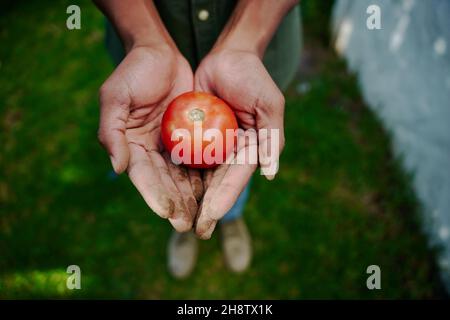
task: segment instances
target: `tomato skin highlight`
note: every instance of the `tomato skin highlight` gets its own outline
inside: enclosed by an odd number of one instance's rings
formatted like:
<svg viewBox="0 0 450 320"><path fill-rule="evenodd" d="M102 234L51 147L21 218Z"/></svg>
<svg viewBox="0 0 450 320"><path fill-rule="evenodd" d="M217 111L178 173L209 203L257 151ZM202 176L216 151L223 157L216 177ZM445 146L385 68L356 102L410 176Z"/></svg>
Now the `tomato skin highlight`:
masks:
<svg viewBox="0 0 450 320"><path fill-rule="evenodd" d="M190 163L182 162L185 165L192 168L211 168L223 163L234 150L236 140L234 137L232 143L226 141L226 133L227 129L238 130L238 124L235 116L232 110L225 101L211 94L202 92L188 92L182 94L174 99L163 114L161 126L161 135L162 141L167 151L172 155L172 151L181 140L171 141L172 133L178 129L185 129L188 136L183 135L181 139L187 139L186 143L190 144ZM207 163L204 158L204 153L205 149L211 142L200 136L194 134L194 123L201 124L202 133L209 129L215 129L221 133L223 150L219 163L215 162L211 163ZM216 150L212 148L214 156Z"/></svg>

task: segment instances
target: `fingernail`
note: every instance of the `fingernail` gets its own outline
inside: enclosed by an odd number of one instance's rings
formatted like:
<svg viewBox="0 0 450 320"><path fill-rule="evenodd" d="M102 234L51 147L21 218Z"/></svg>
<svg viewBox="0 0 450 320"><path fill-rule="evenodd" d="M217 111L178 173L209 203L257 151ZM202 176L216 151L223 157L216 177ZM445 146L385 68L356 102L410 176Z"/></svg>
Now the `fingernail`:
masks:
<svg viewBox="0 0 450 320"><path fill-rule="evenodd" d="M110 155L110 159L113 169L116 173L120 173L118 171L118 165L115 159L112 155Z"/></svg>
<svg viewBox="0 0 450 320"><path fill-rule="evenodd" d="M210 239L215 228L217 221L213 221L209 227L207 231L206 231L200 235L199 236L202 240L206 240Z"/></svg>
<svg viewBox="0 0 450 320"><path fill-rule="evenodd" d="M265 176L268 180L273 180L275 177L278 171L279 167L279 163L276 159L275 161L271 162L269 166L263 167L261 167L261 174Z"/></svg>
<svg viewBox="0 0 450 320"><path fill-rule="evenodd" d="M260 173L261 175L265 176L267 180L272 180L274 179L276 174L273 174L271 170L268 169L270 168L261 168Z"/></svg>
<svg viewBox="0 0 450 320"><path fill-rule="evenodd" d="M271 181L272 180L275 178L275 175L266 175L266 179Z"/></svg>

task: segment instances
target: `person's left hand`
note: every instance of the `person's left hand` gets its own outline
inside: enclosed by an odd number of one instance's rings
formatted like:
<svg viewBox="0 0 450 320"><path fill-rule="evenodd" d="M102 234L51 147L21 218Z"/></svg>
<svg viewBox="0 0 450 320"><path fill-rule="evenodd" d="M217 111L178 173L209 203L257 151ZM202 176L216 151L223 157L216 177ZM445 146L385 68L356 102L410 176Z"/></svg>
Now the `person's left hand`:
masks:
<svg viewBox="0 0 450 320"><path fill-rule="evenodd" d="M241 158L252 150L257 150L259 163L262 172L269 180L273 179L278 167L278 158L284 146L284 133L283 124L285 99L283 95L270 76L258 55L251 52L227 49L211 51L200 64L195 74L195 90L214 94L228 103L235 113L240 127L248 134L255 137L254 141L246 139L241 135L238 139L238 144L235 156ZM203 176L205 192L195 225L195 232L201 238L206 239L210 238L218 220L224 216L233 205L248 182L256 168L257 164L246 161L245 164L233 164L225 163L214 169L207 170ZM279 135L271 136L271 129L278 129ZM273 142L276 146L275 150L271 150L269 155L267 151ZM261 129L268 129L268 135L261 134ZM279 141L270 141L275 139Z"/></svg>

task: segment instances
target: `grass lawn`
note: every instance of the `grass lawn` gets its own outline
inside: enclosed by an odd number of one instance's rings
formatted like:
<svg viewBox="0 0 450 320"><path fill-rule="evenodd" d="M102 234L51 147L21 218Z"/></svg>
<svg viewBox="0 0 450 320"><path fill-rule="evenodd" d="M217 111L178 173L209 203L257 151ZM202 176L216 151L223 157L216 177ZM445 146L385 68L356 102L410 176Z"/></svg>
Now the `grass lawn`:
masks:
<svg viewBox="0 0 450 320"><path fill-rule="evenodd" d="M209 241L201 242L199 262L192 277L184 281L173 280L166 270L166 243L171 231L169 224L150 211L125 175L111 176L108 158L96 140L98 116L97 89L114 68L103 46L104 19L89 1L47 1L19 2L0 14L0 236L0 298L217 298L438 298L443 296L433 260L434 253L428 250L419 226L419 207L405 175L389 150L389 139L379 123L362 101L354 77L346 72L346 67L324 43L327 26L323 21L308 29L308 21L319 21L329 14L310 1L304 1L307 36L299 80L288 90L286 112L286 145L277 179L270 183L257 174L253 179L252 192L245 214L254 242L254 260L251 268L243 275L230 274L224 266L217 234ZM82 10L82 30L69 32L65 26L66 6L79 3ZM67 265L78 264L82 271L82 290L69 291L65 286ZM366 267L373 264L380 265L382 273L382 290L369 291L366 287ZM306 83L304 93L296 93L299 81Z"/></svg>

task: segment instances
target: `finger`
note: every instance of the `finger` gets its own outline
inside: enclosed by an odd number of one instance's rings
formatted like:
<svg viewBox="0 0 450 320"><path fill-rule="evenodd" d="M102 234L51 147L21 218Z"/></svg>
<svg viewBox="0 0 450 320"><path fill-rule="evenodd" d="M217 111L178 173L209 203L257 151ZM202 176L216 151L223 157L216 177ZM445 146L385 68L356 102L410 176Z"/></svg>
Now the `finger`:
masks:
<svg viewBox="0 0 450 320"><path fill-rule="evenodd" d="M211 186L206 192L201 214L207 211L207 216L212 219L218 220L224 216L232 207L250 179L257 166L256 164L252 165L230 165L223 177L213 177ZM215 185L215 180L220 180L220 182Z"/></svg>
<svg viewBox="0 0 450 320"><path fill-rule="evenodd" d="M195 232L199 238L204 239L209 239L215 227L214 219L209 215L209 210L205 210L204 208L209 207L211 202L213 201L213 197L216 189L222 180L230 164L226 162L214 169L209 169L203 172L203 182L205 190L205 193L201 202L199 210L195 223Z"/></svg>
<svg viewBox="0 0 450 320"><path fill-rule="evenodd" d="M201 209L196 222L196 233L202 238L206 239L210 237L215 227L215 222L224 216L232 207L247 184L251 177L257 166L257 161L250 161L251 158L248 158L249 149L256 149L256 137L247 140L245 137L241 136L238 139L238 148L237 153L233 158L231 163L229 158L227 163L223 164L217 168L211 178L202 203ZM255 136L256 134L253 130Z"/></svg>
<svg viewBox="0 0 450 320"><path fill-rule="evenodd" d="M265 176L269 180L273 180L279 168L280 144L280 132L278 128L264 128L259 130L258 135L258 145L259 161L261 169L261 174Z"/></svg>
<svg viewBox="0 0 450 320"><path fill-rule="evenodd" d="M256 164L254 165L229 165L228 169L223 177L215 175L212 178L210 187L206 191L204 200L199 214L197 218L195 231L198 236L203 239L209 239L215 227L217 221L223 217L232 207L247 184L256 168Z"/></svg>
<svg viewBox="0 0 450 320"><path fill-rule="evenodd" d="M255 130L251 129L246 131L240 130L237 137L236 152L233 156L226 160L228 165L226 171L217 170L213 176L210 189L214 189L207 195L205 195L205 204L204 209L208 210L210 218L219 219L231 209L237 199L255 170L258 163L257 154L257 135ZM216 179L218 175L222 175L221 177Z"/></svg>
<svg viewBox="0 0 450 320"><path fill-rule="evenodd" d="M203 240L207 240L210 239L213 232L218 221L208 216L208 212L204 211L203 215L202 213L203 209L203 199L199 207L199 213L196 218L194 229L195 233L199 238Z"/></svg>
<svg viewBox="0 0 450 320"><path fill-rule="evenodd" d="M273 180L279 168L279 158L285 142L284 131L284 125L283 121L284 117L284 98L280 92L279 98L274 98L269 102L266 101L264 106L259 107L258 110L261 110L257 114L256 119L258 130L258 148L259 162L261 169L261 174L265 176L268 180Z"/></svg>
<svg viewBox="0 0 450 320"><path fill-rule="evenodd" d="M129 149L125 135L126 123L129 113L129 105L125 99L121 101L114 97L112 91L108 86L104 86L100 91L100 121L98 133L98 139L107 151L110 157L114 171L119 174L127 169L129 158Z"/></svg>
<svg viewBox="0 0 450 320"><path fill-rule="evenodd" d="M184 202L190 214L189 219L193 221L197 213L198 206L194 194L189 178L189 176L186 168L182 166L178 166L173 163L170 158L167 152L163 152L163 157L169 169L170 174L177 188L180 192Z"/></svg>
<svg viewBox="0 0 450 320"><path fill-rule="evenodd" d="M130 159L128 169L128 174L132 182L142 196L149 207L162 218L168 218L174 215L175 208L175 202L169 197L165 187L161 180L158 170L153 164L147 154L146 150L142 146L134 144L130 144Z"/></svg>
<svg viewBox="0 0 450 320"><path fill-rule="evenodd" d="M213 169L208 169L203 172L203 180L202 178L204 189L204 193L209 188L213 174L215 170Z"/></svg>
<svg viewBox="0 0 450 320"><path fill-rule="evenodd" d="M158 171L161 181L164 186L169 197L174 203L174 211L173 215L169 219L169 220L175 229L180 232L184 232L189 230L192 228L193 220L191 217L190 211L184 201L182 194L176 185L170 173L168 166L166 162L163 158L160 153L155 150L149 150L147 154L156 170Z"/></svg>
<svg viewBox="0 0 450 320"><path fill-rule="evenodd" d="M210 169L204 173L204 183L206 187L204 196L202 200L202 210L209 206L213 199L216 191L221 182L230 166L230 163L224 163L213 169Z"/></svg>
<svg viewBox="0 0 450 320"><path fill-rule="evenodd" d="M201 213L204 201L204 195L209 187L214 171L214 169L206 169L204 170L203 170L201 175L202 179L203 193L201 200L199 204L198 213L194 222L194 229L197 230L198 219L200 214ZM202 232L201 230L200 233Z"/></svg>
<svg viewBox="0 0 450 320"><path fill-rule="evenodd" d="M203 221L199 224L199 228L197 228L195 232L196 232L197 237L203 240L207 240L211 238L212 234L214 231L217 224L217 220L212 219L208 219L208 220Z"/></svg>
<svg viewBox="0 0 450 320"><path fill-rule="evenodd" d="M189 168L187 171L188 173L189 179L193 192L194 195L197 202L200 202L203 196L204 191L203 184L200 171L198 170Z"/></svg>

